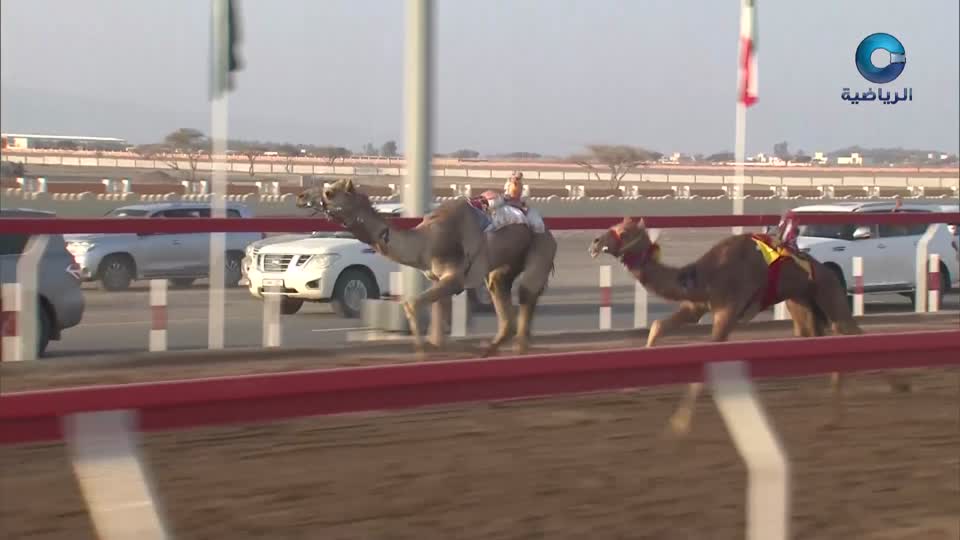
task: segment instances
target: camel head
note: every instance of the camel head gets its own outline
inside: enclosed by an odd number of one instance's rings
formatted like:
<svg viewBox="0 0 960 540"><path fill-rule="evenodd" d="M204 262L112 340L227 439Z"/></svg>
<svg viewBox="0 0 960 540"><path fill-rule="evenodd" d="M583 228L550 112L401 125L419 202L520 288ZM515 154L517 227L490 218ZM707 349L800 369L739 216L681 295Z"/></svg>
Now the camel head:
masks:
<svg viewBox="0 0 960 540"><path fill-rule="evenodd" d="M332 184L326 186L322 189L312 188L300 193L297 197L296 204L297 208L311 208L323 213L332 220L340 224L348 227L358 222L362 222L364 217L376 213L366 194L359 192L351 179L340 179Z"/></svg>
<svg viewBox="0 0 960 540"><path fill-rule="evenodd" d="M590 247L589 252L593 258L597 258L600 254L605 253L619 259L628 254L641 254L649 251L653 243L642 219L637 221L627 217L620 223L612 227L594 239Z"/></svg>

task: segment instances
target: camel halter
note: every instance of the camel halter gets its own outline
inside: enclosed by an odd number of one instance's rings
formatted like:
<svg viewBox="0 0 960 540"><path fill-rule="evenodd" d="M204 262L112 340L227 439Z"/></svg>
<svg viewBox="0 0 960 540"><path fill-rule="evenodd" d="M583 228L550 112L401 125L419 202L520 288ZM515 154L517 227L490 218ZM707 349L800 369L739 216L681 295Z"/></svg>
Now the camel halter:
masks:
<svg viewBox="0 0 960 540"><path fill-rule="evenodd" d="M651 243L648 248L638 253L628 253L631 248L641 241L637 238L623 245L622 233L615 228L611 228L610 231L615 237L620 244L620 262L629 270L640 269L652 260L659 260L661 252L660 246L655 242Z"/></svg>

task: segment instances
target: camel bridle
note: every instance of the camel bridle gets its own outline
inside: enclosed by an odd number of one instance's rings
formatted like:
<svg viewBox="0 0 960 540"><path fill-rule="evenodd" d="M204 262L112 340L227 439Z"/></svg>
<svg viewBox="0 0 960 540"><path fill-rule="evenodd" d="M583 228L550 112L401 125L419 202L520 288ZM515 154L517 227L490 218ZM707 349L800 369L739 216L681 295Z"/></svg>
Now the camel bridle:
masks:
<svg viewBox="0 0 960 540"><path fill-rule="evenodd" d="M654 256L659 249L658 244L651 242L647 248L637 253L631 253L631 250L641 242L643 237L640 235L626 243L623 242L622 232L614 227L609 230L618 243L618 257L622 264L628 269L640 269L648 263Z"/></svg>

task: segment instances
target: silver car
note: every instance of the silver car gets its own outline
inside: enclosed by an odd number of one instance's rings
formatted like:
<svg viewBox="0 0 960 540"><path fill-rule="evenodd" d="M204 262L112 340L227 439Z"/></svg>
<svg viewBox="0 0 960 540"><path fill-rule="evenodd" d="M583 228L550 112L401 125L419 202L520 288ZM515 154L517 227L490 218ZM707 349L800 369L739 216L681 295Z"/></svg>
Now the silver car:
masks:
<svg viewBox="0 0 960 540"><path fill-rule="evenodd" d="M67 248L79 263L81 276L84 281L99 281L103 289L110 291L126 290L133 281L140 279L168 279L176 287L188 287L197 279L209 277L209 233L187 233L165 234L144 233L140 234L66 234ZM211 217L210 203L170 202L119 207L107 213L107 217L129 218L170 219L196 217ZM247 245L264 237L262 233L226 233L225 282L228 286L236 286L242 277L241 263ZM252 217L252 213L245 204L227 203L227 216L234 218Z"/></svg>
<svg viewBox="0 0 960 540"><path fill-rule="evenodd" d="M79 278L79 267L65 247L63 235L50 235L44 252L38 264L38 277L37 282L38 298L37 351L38 357L45 352L50 340L61 340L63 330L76 326L81 322L85 307L85 302ZM17 283L16 267L17 263L27 244L29 235L0 233L0 283ZM55 214L38 210L22 209L0 209L0 218L54 218Z"/></svg>

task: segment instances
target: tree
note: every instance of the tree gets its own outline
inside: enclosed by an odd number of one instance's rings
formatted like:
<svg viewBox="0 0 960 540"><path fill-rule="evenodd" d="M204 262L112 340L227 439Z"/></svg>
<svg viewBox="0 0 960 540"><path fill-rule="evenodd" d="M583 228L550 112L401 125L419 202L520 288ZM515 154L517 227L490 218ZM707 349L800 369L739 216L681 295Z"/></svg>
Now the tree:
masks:
<svg viewBox="0 0 960 540"><path fill-rule="evenodd" d="M377 150L371 142L369 142L364 144L362 148L362 154L366 156L374 156L378 155Z"/></svg>
<svg viewBox="0 0 960 540"><path fill-rule="evenodd" d="M331 146L321 146L313 149L313 154L324 159L328 160L329 165L333 165L337 159L345 159L352 156L352 152L346 148Z"/></svg>
<svg viewBox="0 0 960 540"><path fill-rule="evenodd" d="M292 173L294 166L294 158L299 157L303 154L298 146L291 143L284 143L276 147L275 150L279 155L285 157L285 161L284 165L286 173Z"/></svg>
<svg viewBox="0 0 960 540"><path fill-rule="evenodd" d="M390 140L381 145L380 156L390 158L397 156L398 149L397 144L394 140Z"/></svg>
<svg viewBox="0 0 960 540"><path fill-rule="evenodd" d="M791 157L791 161L798 163L808 163L812 161L811 156L807 155L805 151L801 149L797 151L795 155Z"/></svg>
<svg viewBox="0 0 960 540"><path fill-rule="evenodd" d="M790 160L790 155L787 142L783 141L774 145L774 151L773 149L774 156L784 160Z"/></svg>
<svg viewBox="0 0 960 540"><path fill-rule="evenodd" d="M189 177L191 182L196 181L196 174L200 158L205 154L209 154L209 150L210 142L201 131L193 128L181 128L176 131L169 134L165 137L164 141L169 150L175 153L181 153L187 156L190 169ZM168 165L175 170L179 170L179 164L175 159L168 162Z"/></svg>
<svg viewBox="0 0 960 540"><path fill-rule="evenodd" d="M233 146L239 151L248 159L249 167L248 172L252 179L255 177L255 160L266 151L267 146L258 142L236 142Z"/></svg>
<svg viewBox="0 0 960 540"><path fill-rule="evenodd" d="M450 154L450 158L451 157L458 159L475 159L479 157L480 153L474 150L468 149L460 149Z"/></svg>
<svg viewBox="0 0 960 540"><path fill-rule="evenodd" d="M612 189L618 189L624 176L631 170L643 163L660 159L662 154L641 148L622 145L588 145L589 154L581 156L574 156L573 160L579 165L583 166L600 180L600 174L593 163L598 163L608 168L610 172L609 178Z"/></svg>
<svg viewBox="0 0 960 540"><path fill-rule="evenodd" d="M720 152L709 155L704 159L707 161L713 163L724 163L731 162L735 161L735 156L733 152Z"/></svg>

